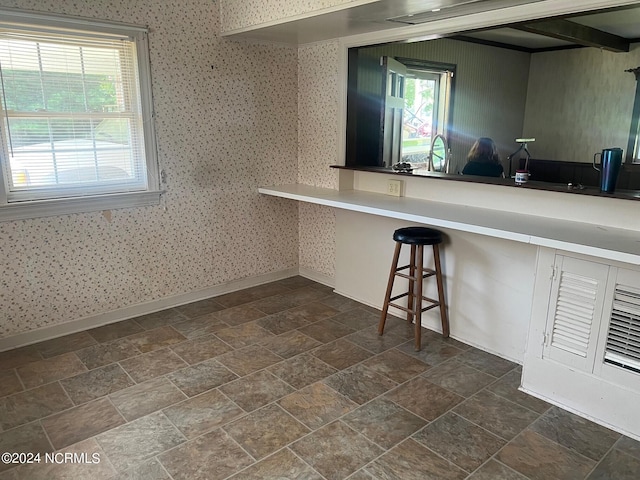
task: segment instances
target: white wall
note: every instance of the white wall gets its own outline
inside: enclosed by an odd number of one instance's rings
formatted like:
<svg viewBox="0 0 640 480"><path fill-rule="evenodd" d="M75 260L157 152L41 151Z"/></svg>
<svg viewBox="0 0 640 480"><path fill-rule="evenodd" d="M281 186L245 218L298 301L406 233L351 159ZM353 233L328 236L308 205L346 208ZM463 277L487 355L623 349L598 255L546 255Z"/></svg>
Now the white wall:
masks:
<svg viewBox="0 0 640 480"><path fill-rule="evenodd" d="M452 337L522 364L524 355L531 305L535 269L536 247L474 234L464 233L442 229L446 239L442 247L442 267L445 274L445 289ZM378 308L382 306L395 244L392 238L393 231L411 224L391 219L341 210L336 213L337 253L336 292ZM423 313L423 326L441 332L439 311L434 309ZM425 295L437 298L435 279L425 281ZM406 281L398 278L394 286L394 295L407 291ZM425 250L425 264L433 268L432 250L428 246ZM405 247L399 265L407 265L409 248Z"/></svg>

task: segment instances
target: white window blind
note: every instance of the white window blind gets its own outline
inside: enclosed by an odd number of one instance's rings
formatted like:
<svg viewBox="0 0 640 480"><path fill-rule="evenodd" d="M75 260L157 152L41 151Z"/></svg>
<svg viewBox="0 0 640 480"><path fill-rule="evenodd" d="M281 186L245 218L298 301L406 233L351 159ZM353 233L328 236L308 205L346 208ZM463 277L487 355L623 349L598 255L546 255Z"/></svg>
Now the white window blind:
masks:
<svg viewBox="0 0 640 480"><path fill-rule="evenodd" d="M0 21L0 158L2 182L0 205L18 205L45 200L59 200L115 194L157 191L157 171L151 114L150 84L146 59L146 33L139 27L114 26L111 30L108 25L57 17L49 22L38 15L23 15L19 21Z"/></svg>

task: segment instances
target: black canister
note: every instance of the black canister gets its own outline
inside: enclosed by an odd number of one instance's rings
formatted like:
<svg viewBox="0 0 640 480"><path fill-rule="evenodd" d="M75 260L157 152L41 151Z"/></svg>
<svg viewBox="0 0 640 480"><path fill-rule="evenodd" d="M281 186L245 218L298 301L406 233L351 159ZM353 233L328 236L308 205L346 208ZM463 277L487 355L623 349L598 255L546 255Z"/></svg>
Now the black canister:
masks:
<svg viewBox="0 0 640 480"><path fill-rule="evenodd" d="M600 191L604 193L614 193L616 184L622 161L623 150L620 148L608 148L599 153L594 154L593 161L593 167L600 172ZM601 157L600 169L596 165L596 158L599 154Z"/></svg>

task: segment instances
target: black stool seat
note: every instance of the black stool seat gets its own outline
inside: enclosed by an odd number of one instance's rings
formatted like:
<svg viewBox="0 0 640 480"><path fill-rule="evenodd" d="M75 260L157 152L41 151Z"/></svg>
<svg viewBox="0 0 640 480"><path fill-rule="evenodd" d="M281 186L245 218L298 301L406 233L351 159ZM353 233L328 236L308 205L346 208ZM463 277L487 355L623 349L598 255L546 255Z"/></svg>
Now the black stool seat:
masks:
<svg viewBox="0 0 640 480"><path fill-rule="evenodd" d="M437 230L425 227L407 227L405 228L397 229L394 233L393 238L396 242L400 242L405 244L418 245L433 245L442 243L442 233Z"/></svg>
<svg viewBox="0 0 640 480"><path fill-rule="evenodd" d="M395 230L393 237L396 244L381 316L378 328L379 335L383 334L389 307L394 307L407 312L407 321L415 323L415 351L421 350L421 326L422 312L439 306L443 337L449 337L449 325L445 303L443 277L440 259L439 245L443 242L443 236L441 232L435 229L424 227L407 227ZM423 282L426 278L436 276L438 295L438 299L423 296ZM395 277L400 277L409 280L408 291L397 295L392 294ZM435 269L426 268L423 263L424 245L432 245ZM411 250L408 265L397 267L401 251L402 245L409 245ZM395 301L407 296L407 305L405 306ZM428 306L422 306L425 301ZM407 270L409 273L400 273Z"/></svg>

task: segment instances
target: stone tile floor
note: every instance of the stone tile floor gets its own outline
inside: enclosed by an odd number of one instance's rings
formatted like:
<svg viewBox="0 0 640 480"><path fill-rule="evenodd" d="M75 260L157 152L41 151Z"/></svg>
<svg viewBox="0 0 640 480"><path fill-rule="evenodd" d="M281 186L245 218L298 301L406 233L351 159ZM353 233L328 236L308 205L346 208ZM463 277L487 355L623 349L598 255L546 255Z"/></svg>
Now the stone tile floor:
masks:
<svg viewBox="0 0 640 480"><path fill-rule="evenodd" d="M41 463L17 466L0 463L0 479L177 479L456 479L485 480L640 479L640 443L519 392L520 366L429 331L423 337L423 351L414 353L411 329L401 320L390 318L383 338L376 335L377 311L332 293L329 288L300 277L287 279L6 352L0 354L0 452L41 452ZM44 463L46 453L57 452L56 463Z"/></svg>

